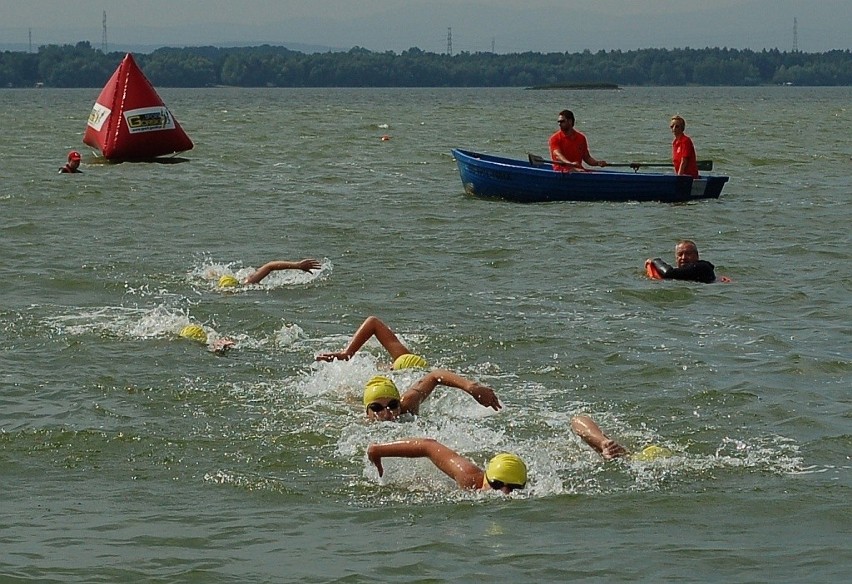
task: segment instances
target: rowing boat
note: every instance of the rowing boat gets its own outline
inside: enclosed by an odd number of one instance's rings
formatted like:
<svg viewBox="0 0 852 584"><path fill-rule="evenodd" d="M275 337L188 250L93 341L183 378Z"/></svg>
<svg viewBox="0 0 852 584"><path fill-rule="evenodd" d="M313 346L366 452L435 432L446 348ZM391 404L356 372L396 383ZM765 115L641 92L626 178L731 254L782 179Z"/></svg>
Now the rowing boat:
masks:
<svg viewBox="0 0 852 584"><path fill-rule="evenodd" d="M545 164L537 164L533 161L507 158L460 149L453 149L452 154L457 163L464 190L469 195L481 198L527 203L555 201L655 201L675 203L703 199L719 198L724 185L730 178L726 176L708 175L695 179L691 177L669 173L631 171L627 172L595 169L583 172L563 172L554 170L549 162Z"/></svg>

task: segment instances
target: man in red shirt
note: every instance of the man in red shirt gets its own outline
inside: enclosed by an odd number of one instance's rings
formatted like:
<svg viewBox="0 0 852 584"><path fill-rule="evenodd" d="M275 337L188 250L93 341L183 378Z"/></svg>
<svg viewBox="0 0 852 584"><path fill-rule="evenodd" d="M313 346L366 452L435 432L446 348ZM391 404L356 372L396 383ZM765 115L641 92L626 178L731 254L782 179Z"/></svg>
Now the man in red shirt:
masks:
<svg viewBox="0 0 852 584"><path fill-rule="evenodd" d="M685 127L685 120L680 116L675 116L671 118L670 127L674 137L672 144L672 156L675 172L679 175L688 175L694 178L699 178L696 155L693 143L690 137L684 133Z"/></svg>
<svg viewBox="0 0 852 584"><path fill-rule="evenodd" d="M603 160L597 160L590 155L586 138L584 134L574 129L575 118L573 113L569 110L562 110L558 117L559 130L552 135L549 140L549 146L554 169L565 172L584 171L583 162L592 166L605 167L608 163Z"/></svg>

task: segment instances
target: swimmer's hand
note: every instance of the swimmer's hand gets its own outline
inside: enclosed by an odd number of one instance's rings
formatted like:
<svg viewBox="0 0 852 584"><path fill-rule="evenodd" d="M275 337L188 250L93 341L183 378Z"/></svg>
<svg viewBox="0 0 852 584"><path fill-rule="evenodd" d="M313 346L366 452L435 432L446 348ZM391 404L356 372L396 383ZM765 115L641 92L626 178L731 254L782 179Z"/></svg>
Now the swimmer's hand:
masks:
<svg viewBox="0 0 852 584"><path fill-rule="evenodd" d="M602 447L601 454L605 460L609 460L627 455L627 451L623 446L611 439L608 439L602 443Z"/></svg>
<svg viewBox="0 0 852 584"><path fill-rule="evenodd" d="M348 353L342 352L335 353L324 353L318 354L315 358L316 361L320 361L331 362L337 360L348 361L351 357Z"/></svg>
<svg viewBox="0 0 852 584"><path fill-rule="evenodd" d="M219 354L223 354L236 345L235 341L227 337L223 337L216 340L210 345L210 351Z"/></svg>
<svg viewBox="0 0 852 584"><path fill-rule="evenodd" d="M377 451L377 445L372 444L368 447L367 452L368 458L372 464L376 467L379 477L383 477L383 468L381 460L381 455Z"/></svg>
<svg viewBox="0 0 852 584"><path fill-rule="evenodd" d="M296 264L296 268L306 272L310 272L313 270L317 270L321 268L321 263L315 259L307 258L300 261Z"/></svg>
<svg viewBox="0 0 852 584"><path fill-rule="evenodd" d="M473 383L466 391L480 404L486 407L490 407L496 411L499 411L502 407L493 389L479 383Z"/></svg>

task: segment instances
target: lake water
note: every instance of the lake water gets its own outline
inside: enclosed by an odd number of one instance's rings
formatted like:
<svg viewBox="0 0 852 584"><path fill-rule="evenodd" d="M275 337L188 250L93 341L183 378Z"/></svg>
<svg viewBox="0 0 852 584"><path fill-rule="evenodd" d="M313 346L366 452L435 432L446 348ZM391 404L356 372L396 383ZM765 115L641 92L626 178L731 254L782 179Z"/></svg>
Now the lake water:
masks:
<svg viewBox="0 0 852 584"><path fill-rule="evenodd" d="M196 145L183 164L99 164L81 139L97 90L0 90L0 250L0 352L0 580L4 582L617 582L841 582L852 572L852 472L850 177L852 169L852 88L629 88L615 92L527 91L520 89L164 89L159 92ZM671 114L683 114L701 159L713 159L716 173L731 176L720 199L680 205L591 203L514 204L466 197L449 150L456 146L514 157L547 153L546 144L562 108L572 108L595 156L613 162L669 160ZM415 421L366 425L358 402L363 383L389 361L374 342L349 363L314 363L317 352L340 350L367 314L380 316L433 365L449 368L494 388L505 407L497 414L452 388L438 388ZM425 460L388 459L382 480L364 457L368 443L411 436L433 436L482 465L498 450L518 452L530 465L529 487L510 496L463 492ZM690 237L730 284L657 283L643 277L643 261L655 255L673 261L674 244ZM568 421L588 412L630 449L655 441L678 454L657 462L604 462L571 433ZM270 259L320 258L320 273L277 272L256 286L223 294L213 280L222 271L241 275ZM220 357L176 335L191 320L237 340L238 348ZM56 174L70 148L83 151L82 175ZM416 374L393 373L402 386Z"/></svg>

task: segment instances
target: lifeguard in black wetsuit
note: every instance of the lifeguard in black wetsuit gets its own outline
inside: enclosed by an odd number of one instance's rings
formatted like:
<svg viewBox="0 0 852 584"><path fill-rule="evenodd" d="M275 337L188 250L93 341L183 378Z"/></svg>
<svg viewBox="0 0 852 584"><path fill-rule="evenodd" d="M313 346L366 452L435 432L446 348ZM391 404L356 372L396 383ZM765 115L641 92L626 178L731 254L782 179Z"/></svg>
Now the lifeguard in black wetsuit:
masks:
<svg viewBox="0 0 852 584"><path fill-rule="evenodd" d="M705 283L713 283L716 279L714 264L704 260L700 260L696 244L690 240L682 240L677 245L675 251L676 267L672 266L659 258L648 259L645 264L646 271L650 277L658 279L668 279L694 281Z"/></svg>

